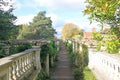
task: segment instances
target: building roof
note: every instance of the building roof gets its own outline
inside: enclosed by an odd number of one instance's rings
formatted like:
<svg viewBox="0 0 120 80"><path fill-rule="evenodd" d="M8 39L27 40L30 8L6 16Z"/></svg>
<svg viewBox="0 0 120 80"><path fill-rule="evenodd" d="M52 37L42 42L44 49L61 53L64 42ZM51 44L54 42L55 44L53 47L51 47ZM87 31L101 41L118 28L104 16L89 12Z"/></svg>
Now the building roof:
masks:
<svg viewBox="0 0 120 80"><path fill-rule="evenodd" d="M91 38L91 36L92 32L84 32L84 38Z"/></svg>

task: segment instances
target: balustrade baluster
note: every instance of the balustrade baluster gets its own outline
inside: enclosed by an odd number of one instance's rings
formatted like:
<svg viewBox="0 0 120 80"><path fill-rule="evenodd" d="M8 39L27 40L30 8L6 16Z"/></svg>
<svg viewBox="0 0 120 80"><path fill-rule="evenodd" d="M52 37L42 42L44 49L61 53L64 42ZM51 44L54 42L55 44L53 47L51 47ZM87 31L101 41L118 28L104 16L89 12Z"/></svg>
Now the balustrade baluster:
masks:
<svg viewBox="0 0 120 80"><path fill-rule="evenodd" d="M30 67L30 53L28 56L28 70Z"/></svg>
<svg viewBox="0 0 120 80"><path fill-rule="evenodd" d="M36 60L35 57L36 59L35 53L34 51L33 56L33 68L36 69Z"/></svg>
<svg viewBox="0 0 120 80"><path fill-rule="evenodd" d="M34 53L32 53L32 69L34 65Z"/></svg>
<svg viewBox="0 0 120 80"><path fill-rule="evenodd" d="M25 71L25 66L24 57L22 57L22 68L23 74Z"/></svg>
<svg viewBox="0 0 120 80"><path fill-rule="evenodd" d="M101 73L105 74L106 77L108 77L108 80L120 80L120 65L119 60L117 63L117 59L114 58L109 56L110 55L106 56L108 55L103 53L97 52L96 52L89 50L89 64L90 68L92 66L94 66L94 68L99 70Z"/></svg>
<svg viewBox="0 0 120 80"><path fill-rule="evenodd" d="M30 56L30 69L32 66L32 53Z"/></svg>
<svg viewBox="0 0 120 80"><path fill-rule="evenodd" d="M12 70L13 72L12 66L10 66L9 69L9 80L13 80L13 75Z"/></svg>
<svg viewBox="0 0 120 80"><path fill-rule="evenodd" d="M28 56L27 54L26 59L27 66L26 67L28 71L29 68L29 61L28 63L29 54Z"/></svg>
<svg viewBox="0 0 120 80"><path fill-rule="evenodd" d="M12 71L13 69L12 74L13 74L12 79L15 80L16 80L16 63L15 61L12 65Z"/></svg>
<svg viewBox="0 0 120 80"><path fill-rule="evenodd" d="M27 71L27 55L24 57L25 61L25 71Z"/></svg>
<svg viewBox="0 0 120 80"><path fill-rule="evenodd" d="M22 56L20 59L19 65L20 63L20 71L19 71L22 76L23 73L23 67L22 63L23 65L22 60Z"/></svg>
<svg viewBox="0 0 120 80"><path fill-rule="evenodd" d="M19 72L20 69L19 58L16 62L16 74L18 78L20 77L20 73Z"/></svg>
<svg viewBox="0 0 120 80"><path fill-rule="evenodd" d="M120 80L120 63L118 66L118 79Z"/></svg>
<svg viewBox="0 0 120 80"><path fill-rule="evenodd" d="M24 77L31 75L34 69L38 69L39 71L40 67L40 61L39 63L40 59L40 53L38 52L41 52L37 50L39 49L31 49L28 51L22 52L18 54L12 55L7 57L0 60L0 62L3 60L2 64L1 62L0 65L1 65L0 68L0 80L4 80L2 79L9 80L24 80Z"/></svg>

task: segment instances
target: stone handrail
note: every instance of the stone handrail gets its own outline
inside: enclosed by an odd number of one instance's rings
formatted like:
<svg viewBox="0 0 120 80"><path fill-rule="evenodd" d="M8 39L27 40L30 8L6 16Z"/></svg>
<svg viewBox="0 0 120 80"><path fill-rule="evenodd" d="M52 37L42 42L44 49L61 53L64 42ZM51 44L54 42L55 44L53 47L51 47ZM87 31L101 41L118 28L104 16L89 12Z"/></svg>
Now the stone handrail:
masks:
<svg viewBox="0 0 120 80"><path fill-rule="evenodd" d="M89 53L88 57L89 55L89 65L88 63L89 68L93 71L96 71L97 73L97 74L101 74L103 76L98 75L98 76L96 74L95 72L96 77L99 77L97 76L101 77L103 78L98 78L98 80L120 80L120 57L114 54L109 54L104 51L105 52L99 52L97 51L93 48L88 48ZM67 40L68 43L72 43L72 49L74 53L79 52L77 51L82 51L82 47L81 49L80 44L83 42L72 40Z"/></svg>
<svg viewBox="0 0 120 80"><path fill-rule="evenodd" d="M92 70L96 70L97 71L103 75L104 75L104 76L103 80L120 80L120 58L118 56L110 54L108 54L104 52L97 52L93 49L89 49L89 66Z"/></svg>
<svg viewBox="0 0 120 80"><path fill-rule="evenodd" d="M12 55L11 56L0 59L0 80L35 80L35 76L36 78L35 74L34 77L30 75L34 74L32 73L34 72L38 71L36 72L39 73L41 68L40 59L40 50L41 49L37 48L34 47L33 49L29 49L25 51L18 54ZM32 77L27 77L30 76Z"/></svg>

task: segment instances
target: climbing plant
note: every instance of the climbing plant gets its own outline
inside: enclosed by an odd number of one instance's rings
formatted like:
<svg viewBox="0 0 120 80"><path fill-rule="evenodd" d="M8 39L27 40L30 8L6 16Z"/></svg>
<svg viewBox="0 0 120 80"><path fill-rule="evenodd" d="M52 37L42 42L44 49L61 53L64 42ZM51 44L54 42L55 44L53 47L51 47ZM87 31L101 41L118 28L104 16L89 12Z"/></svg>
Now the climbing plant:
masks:
<svg viewBox="0 0 120 80"><path fill-rule="evenodd" d="M73 53L72 47L72 43L67 42L65 43L67 48L67 49L69 53L69 55L71 59L73 65L74 75L74 79L77 80L84 80L84 73L83 73L85 66L89 65L88 64L88 49L86 45L85 44L81 44L82 50L83 51L78 51L78 50L74 52ZM79 44L79 46L80 46L80 45Z"/></svg>
<svg viewBox="0 0 120 80"><path fill-rule="evenodd" d="M50 80L50 77L47 73L45 69L46 69L46 64L47 66L46 62L46 58L50 58L49 59L49 66L52 67L54 66L54 63L57 57L57 44L56 46L55 41L51 41L50 43L46 43L46 44L40 46L41 49L40 54L40 60L42 67L42 71L39 73L38 78L37 80L45 80L49 79ZM50 57L48 57L48 56L49 56Z"/></svg>

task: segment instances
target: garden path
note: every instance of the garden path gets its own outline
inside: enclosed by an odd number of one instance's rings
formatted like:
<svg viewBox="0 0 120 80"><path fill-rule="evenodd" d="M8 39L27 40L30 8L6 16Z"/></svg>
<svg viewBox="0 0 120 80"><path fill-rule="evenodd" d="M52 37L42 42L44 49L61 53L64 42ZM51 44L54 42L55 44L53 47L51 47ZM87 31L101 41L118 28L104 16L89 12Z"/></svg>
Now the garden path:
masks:
<svg viewBox="0 0 120 80"><path fill-rule="evenodd" d="M58 55L58 61L56 62L56 66L55 67L50 74L52 75L50 76L54 79L52 80L74 80L73 73L73 69L72 71L71 65L70 58L69 60L68 54L66 50L65 46L62 42L60 51Z"/></svg>

